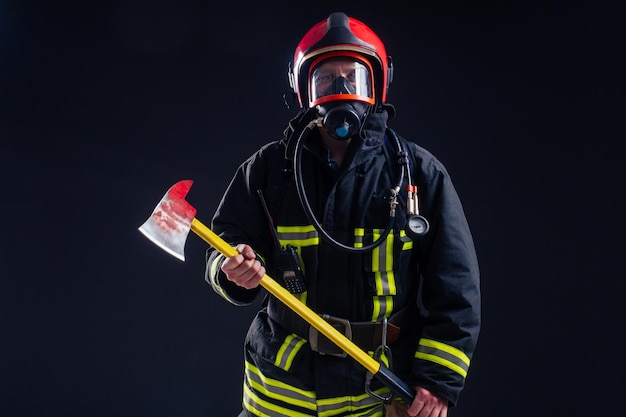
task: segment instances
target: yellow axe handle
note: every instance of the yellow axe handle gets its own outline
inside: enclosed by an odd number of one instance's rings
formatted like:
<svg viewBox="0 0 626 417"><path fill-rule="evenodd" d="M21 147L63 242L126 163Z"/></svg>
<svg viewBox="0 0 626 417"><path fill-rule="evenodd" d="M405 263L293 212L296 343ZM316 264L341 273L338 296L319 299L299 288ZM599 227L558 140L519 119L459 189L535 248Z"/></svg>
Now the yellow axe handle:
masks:
<svg viewBox="0 0 626 417"><path fill-rule="evenodd" d="M266 273L260 282L261 285L334 343L373 374L377 374L381 367L380 363L367 354L350 340L322 318L269 276ZM240 253L197 219L193 218L191 225L191 230L226 257L231 257Z"/></svg>

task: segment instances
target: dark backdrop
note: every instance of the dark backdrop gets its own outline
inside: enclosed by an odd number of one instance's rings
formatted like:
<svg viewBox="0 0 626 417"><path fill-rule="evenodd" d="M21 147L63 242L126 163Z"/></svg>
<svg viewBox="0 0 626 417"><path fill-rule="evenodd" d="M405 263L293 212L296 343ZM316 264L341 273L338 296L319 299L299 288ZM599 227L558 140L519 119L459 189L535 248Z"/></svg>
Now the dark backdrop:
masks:
<svg viewBox="0 0 626 417"><path fill-rule="evenodd" d="M397 70L388 97L399 111L390 125L403 135L431 150L448 167L462 199L474 234L482 271L484 326L461 401L451 416L591 416L618 409L624 384L623 317L623 163L617 139L624 140L623 11L602 2L394 2L313 2L95 1L0 1L0 351L0 416L235 416L240 408L243 337L257 306L236 309L213 293L203 279L205 243L192 234L187 243L184 264L155 247L137 231L168 188L182 178L196 181L187 198L198 210L197 218L208 223L237 165L265 142L279 138L293 112L284 106L282 95L288 89L286 70L296 44L308 28L338 9L364 21L383 38Z"/></svg>

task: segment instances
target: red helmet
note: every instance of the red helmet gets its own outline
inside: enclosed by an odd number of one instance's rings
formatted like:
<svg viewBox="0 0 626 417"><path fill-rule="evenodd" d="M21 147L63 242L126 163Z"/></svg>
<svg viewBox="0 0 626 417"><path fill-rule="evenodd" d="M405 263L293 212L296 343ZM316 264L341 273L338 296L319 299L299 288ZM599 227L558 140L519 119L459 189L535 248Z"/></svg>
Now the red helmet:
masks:
<svg viewBox="0 0 626 417"><path fill-rule="evenodd" d="M388 87L392 79L392 63L380 38L367 26L359 20L352 18L341 12L331 13L328 18L316 24L306 33L297 46L294 55L294 59L289 69L289 83L296 94L301 108L310 108L330 101L345 100L353 100L372 105L385 103ZM315 77L323 63L334 62L351 63L353 70L351 82L353 86L349 91L324 93L320 94L316 89ZM356 77L353 75L356 67Z"/></svg>

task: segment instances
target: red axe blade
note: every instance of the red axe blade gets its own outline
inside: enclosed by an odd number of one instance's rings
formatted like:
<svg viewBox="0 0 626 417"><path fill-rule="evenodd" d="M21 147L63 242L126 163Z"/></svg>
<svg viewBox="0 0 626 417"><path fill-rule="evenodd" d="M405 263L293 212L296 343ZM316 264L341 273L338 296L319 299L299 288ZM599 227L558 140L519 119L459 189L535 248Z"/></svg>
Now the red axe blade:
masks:
<svg viewBox="0 0 626 417"><path fill-rule="evenodd" d="M193 184L193 180L183 180L173 185L166 193L154 210L150 217L138 230L147 237L147 238L162 249L179 259L185 261L184 249L191 223L195 216L197 210L184 199Z"/></svg>

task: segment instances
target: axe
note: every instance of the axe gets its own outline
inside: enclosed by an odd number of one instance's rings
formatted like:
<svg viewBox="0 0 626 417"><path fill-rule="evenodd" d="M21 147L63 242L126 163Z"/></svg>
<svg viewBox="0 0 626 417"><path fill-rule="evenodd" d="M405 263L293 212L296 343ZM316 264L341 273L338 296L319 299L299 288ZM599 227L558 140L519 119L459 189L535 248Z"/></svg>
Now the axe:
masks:
<svg viewBox="0 0 626 417"><path fill-rule="evenodd" d="M197 210L184 199L193 184L193 180L183 180L173 185L161 200L145 223L138 230L155 244L181 261L185 260L184 251L185 243L190 229L227 258L239 254L236 250L201 222L195 218ZM359 363L405 402L410 405L414 397L413 391L400 379L381 363L369 355L288 291L276 281L266 274L259 283L263 287Z"/></svg>

